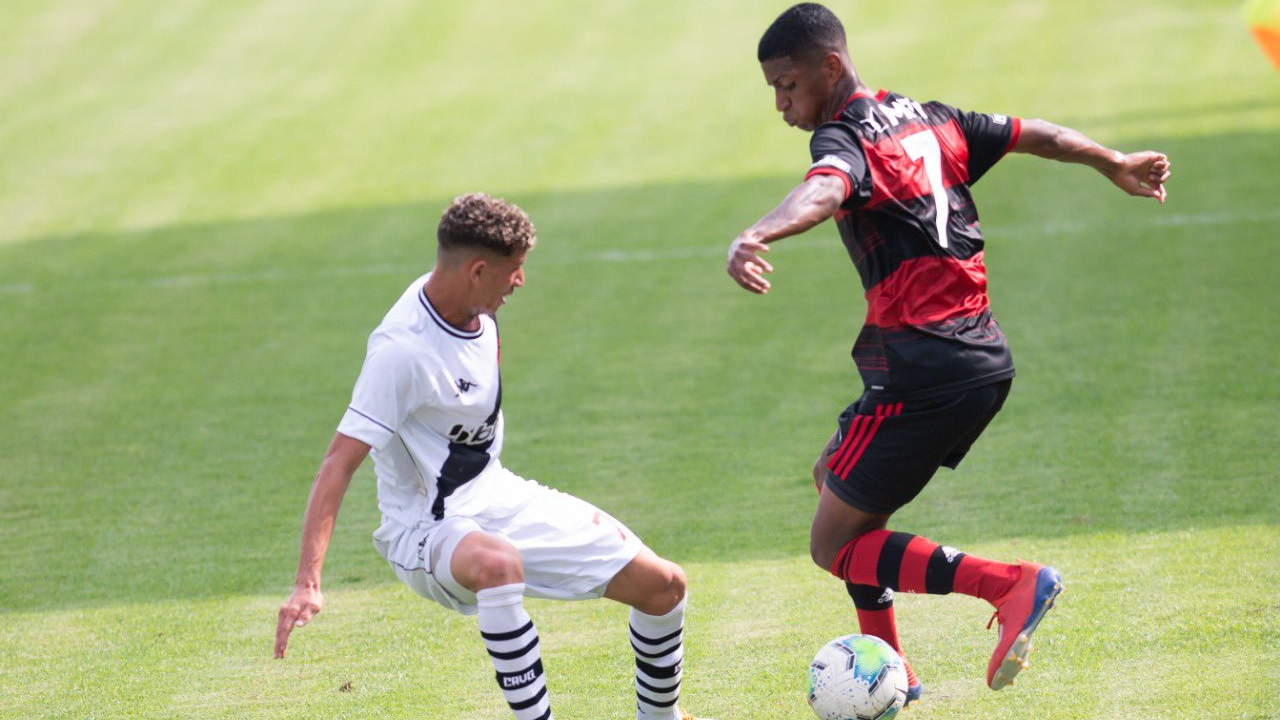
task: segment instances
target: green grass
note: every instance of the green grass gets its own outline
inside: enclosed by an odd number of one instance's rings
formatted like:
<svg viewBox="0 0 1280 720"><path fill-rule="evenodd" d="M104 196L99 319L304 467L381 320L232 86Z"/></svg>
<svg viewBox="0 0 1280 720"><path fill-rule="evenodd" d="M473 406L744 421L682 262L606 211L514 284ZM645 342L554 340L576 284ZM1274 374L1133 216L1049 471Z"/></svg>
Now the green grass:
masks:
<svg viewBox="0 0 1280 720"><path fill-rule="evenodd" d="M287 661L271 659L275 609L290 591L305 493L360 367L365 337L406 283L431 264L433 225L452 195L481 188L525 205L540 229L527 285L502 312L509 466L611 510L691 575L686 706L717 718L805 718L803 669L819 644L856 626L842 587L807 561L807 525L814 501L807 467L859 385L847 352L864 310L855 276L829 225L775 248L773 290L765 299L742 293L722 272L726 242L785 193L806 169L805 137L778 123L754 61L754 41L785 3L512 3L60 2L6 6L0 28L0 718L506 718L471 620L451 615L400 586L368 541L377 516L371 470L356 475L326 563L326 611L294 637ZM1069 590L1038 636L1032 670L1012 690L991 694L981 680L993 639L983 603L961 597L899 597L900 632L928 693L908 718L1280 717L1280 490L1280 329L1278 325L1280 80L1251 43L1235 3L1137 2L840 5L857 65L871 84L973 108L1064 121L1117 148L1166 150L1175 168L1167 207L1125 198L1089 170L1010 157L978 184L995 306L1020 368L1011 401L958 472L940 474L894 525L986 557L1042 559L1063 569ZM623 607L534 601L557 716L569 720L628 717L633 711Z"/></svg>

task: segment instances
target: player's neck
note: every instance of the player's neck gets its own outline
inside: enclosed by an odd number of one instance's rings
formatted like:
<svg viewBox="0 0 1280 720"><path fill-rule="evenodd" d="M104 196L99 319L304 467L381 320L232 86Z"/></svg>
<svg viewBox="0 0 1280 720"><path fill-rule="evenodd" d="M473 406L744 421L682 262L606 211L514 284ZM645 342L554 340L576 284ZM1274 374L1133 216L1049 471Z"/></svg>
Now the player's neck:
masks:
<svg viewBox="0 0 1280 720"><path fill-rule="evenodd" d="M424 293L435 310L446 323L464 332L473 332L480 327L479 315L472 310L471 305L467 300L465 289L452 280L448 272L441 272L438 267L428 278L424 286Z"/></svg>
<svg viewBox="0 0 1280 720"><path fill-rule="evenodd" d="M841 77L836 83L821 116L821 123L832 121L846 105L854 94L859 91L870 91L855 75L850 74Z"/></svg>

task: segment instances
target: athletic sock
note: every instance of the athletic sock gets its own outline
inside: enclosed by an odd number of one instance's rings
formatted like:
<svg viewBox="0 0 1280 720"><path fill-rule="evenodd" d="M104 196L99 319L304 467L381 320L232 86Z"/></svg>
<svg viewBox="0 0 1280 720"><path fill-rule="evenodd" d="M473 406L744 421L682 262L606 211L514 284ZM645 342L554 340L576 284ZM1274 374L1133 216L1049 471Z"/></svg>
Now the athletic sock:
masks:
<svg viewBox="0 0 1280 720"><path fill-rule="evenodd" d="M477 592L478 622L482 638L495 669L497 682L505 698L518 720L553 720L541 660L538 634L523 605L524 583L515 583L491 588L483 589Z"/></svg>
<svg viewBox="0 0 1280 720"><path fill-rule="evenodd" d="M681 684L683 651L682 638L685 603L683 598L674 609L662 616L650 615L631 608L629 632L632 646L636 656L637 720L679 720L677 705Z"/></svg>
<svg viewBox="0 0 1280 720"><path fill-rule="evenodd" d="M850 541L840 551L830 570L832 574L850 583L891 588L901 592L947 594L953 591L994 602L1016 582L1021 572L1019 565L1001 563L965 554L949 547L941 546L921 536L879 529L867 532Z"/></svg>
<svg viewBox="0 0 1280 720"><path fill-rule="evenodd" d="M846 582L846 588L855 605L860 628L863 634L875 636L885 641L903 658L909 686L918 685L919 681L902 651L897 631L893 599L894 592L891 588L866 585L859 585Z"/></svg>

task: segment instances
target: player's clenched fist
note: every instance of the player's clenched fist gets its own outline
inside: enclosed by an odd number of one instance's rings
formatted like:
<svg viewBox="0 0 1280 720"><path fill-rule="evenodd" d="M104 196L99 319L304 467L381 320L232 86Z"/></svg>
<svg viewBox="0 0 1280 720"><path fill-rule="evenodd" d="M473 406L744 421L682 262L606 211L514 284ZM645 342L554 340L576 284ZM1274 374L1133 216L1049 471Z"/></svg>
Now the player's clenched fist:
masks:
<svg viewBox="0 0 1280 720"><path fill-rule="evenodd" d="M306 624L314 615L320 611L323 603L323 596L319 588L309 587L297 587L290 598L281 606L278 617L277 633L274 654L275 658L284 658L290 632L296 627L300 627Z"/></svg>

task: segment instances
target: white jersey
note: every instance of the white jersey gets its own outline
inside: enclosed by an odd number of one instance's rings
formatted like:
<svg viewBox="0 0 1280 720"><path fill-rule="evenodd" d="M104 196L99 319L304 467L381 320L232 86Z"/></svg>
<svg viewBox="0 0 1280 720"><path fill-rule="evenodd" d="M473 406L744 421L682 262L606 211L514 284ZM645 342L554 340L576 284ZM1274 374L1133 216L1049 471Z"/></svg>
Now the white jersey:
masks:
<svg viewBox="0 0 1280 720"><path fill-rule="evenodd" d="M447 324L426 297L427 274L412 283L369 337L366 359L354 387L351 403L336 430L371 446L378 483L378 503L384 519L402 527L422 526L440 521L447 515L473 515L503 511L522 503L531 491L528 483L502 470L498 457L503 445L503 419L501 411L500 346L496 323L491 316L481 316L479 329L470 333Z"/></svg>

